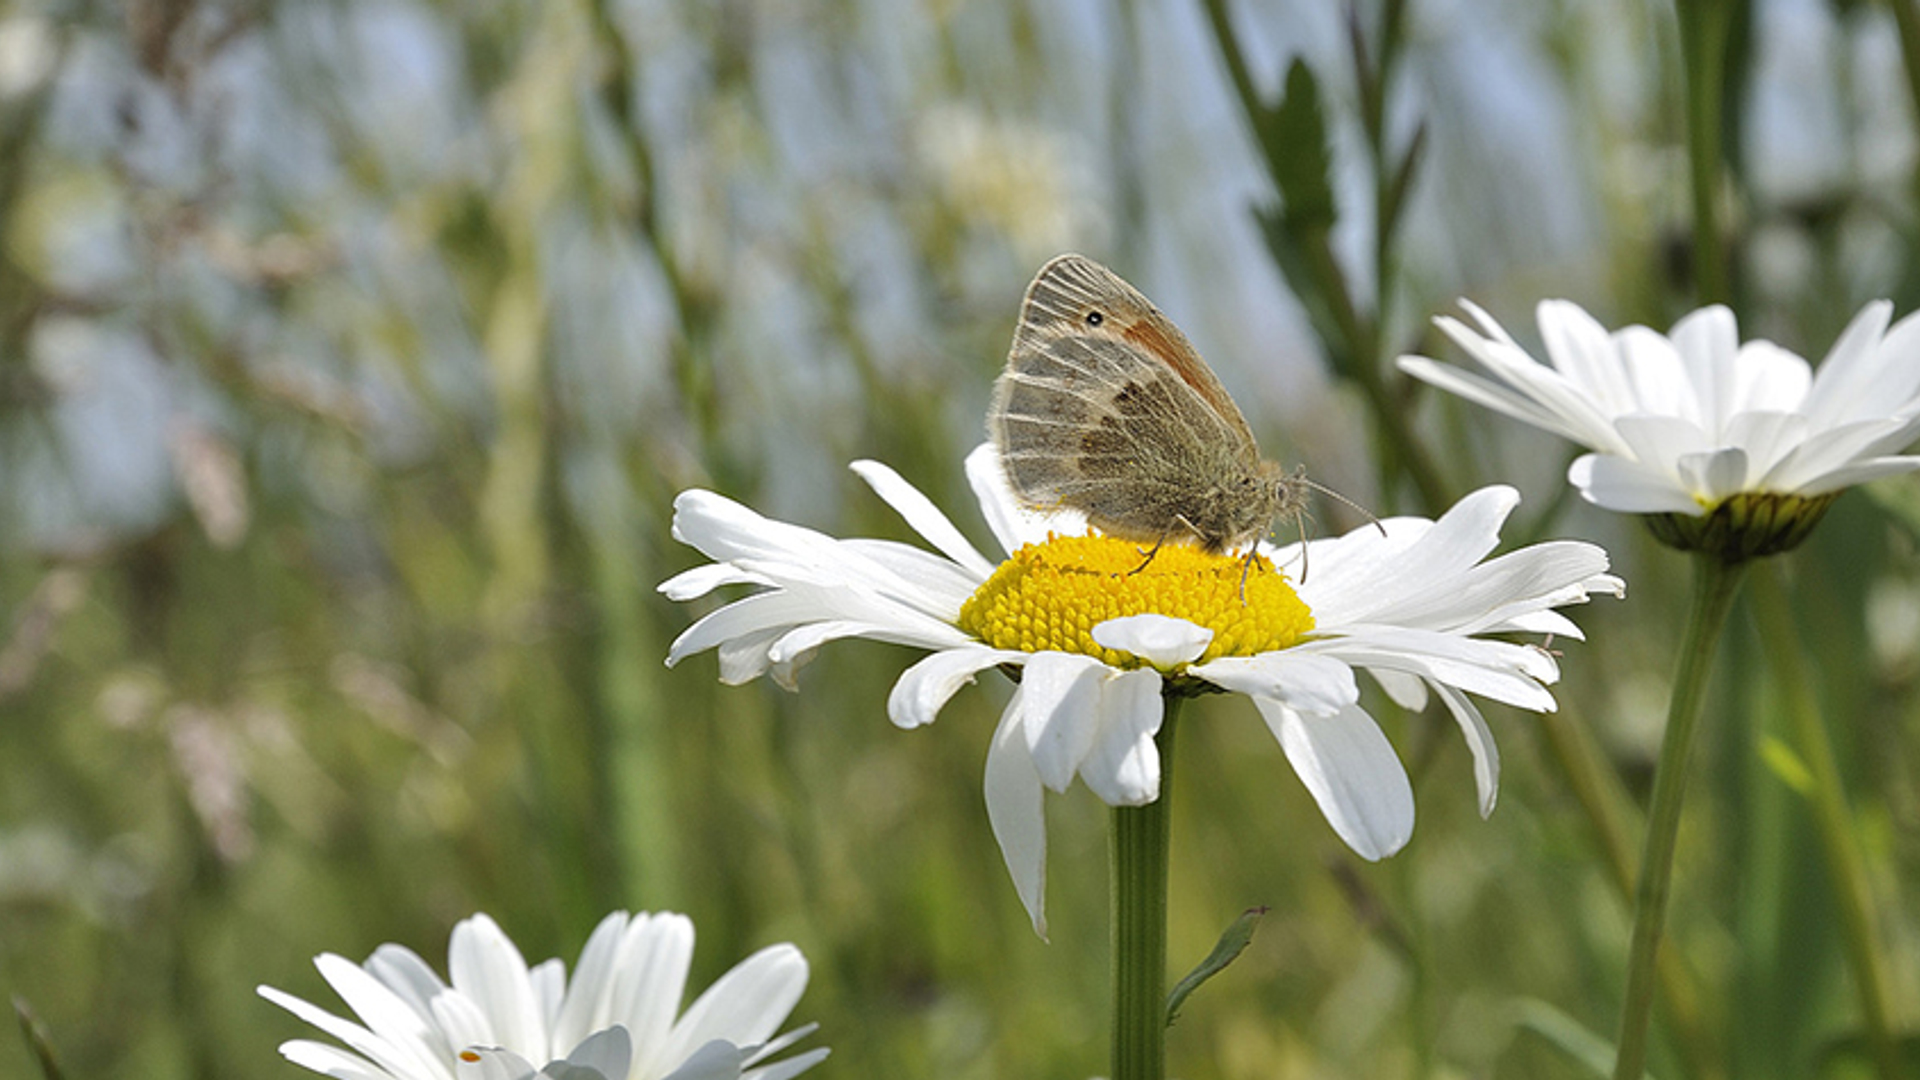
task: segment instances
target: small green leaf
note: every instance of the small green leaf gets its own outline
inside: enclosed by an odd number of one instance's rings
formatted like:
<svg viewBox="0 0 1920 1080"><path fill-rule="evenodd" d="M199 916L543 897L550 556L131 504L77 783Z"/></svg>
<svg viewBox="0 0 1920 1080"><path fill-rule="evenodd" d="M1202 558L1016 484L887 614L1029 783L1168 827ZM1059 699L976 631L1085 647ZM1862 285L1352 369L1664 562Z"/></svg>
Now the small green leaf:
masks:
<svg viewBox="0 0 1920 1080"><path fill-rule="evenodd" d="M1249 909L1241 914L1222 934L1208 956L1188 974L1178 982L1169 994L1166 1008L1167 1024L1171 1025L1177 1017L1179 1009L1187 997L1204 982L1227 967L1250 943L1257 921L1270 910L1263 906Z"/></svg>
<svg viewBox="0 0 1920 1080"><path fill-rule="evenodd" d="M1303 60L1296 59L1289 69L1281 103L1263 111L1256 128L1267 163L1282 196L1284 217L1290 229L1330 225L1336 220L1336 205L1330 178L1332 167L1325 122L1316 78Z"/></svg>

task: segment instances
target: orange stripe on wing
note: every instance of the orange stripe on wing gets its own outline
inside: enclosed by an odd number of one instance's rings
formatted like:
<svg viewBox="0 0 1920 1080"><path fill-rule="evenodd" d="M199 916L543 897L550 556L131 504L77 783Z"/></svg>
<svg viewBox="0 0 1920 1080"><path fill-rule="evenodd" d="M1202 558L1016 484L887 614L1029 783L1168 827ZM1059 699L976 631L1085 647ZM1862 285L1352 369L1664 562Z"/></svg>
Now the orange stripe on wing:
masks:
<svg viewBox="0 0 1920 1080"><path fill-rule="evenodd" d="M1237 408L1195 350L1179 331L1169 325L1163 328L1153 319L1143 317L1124 330L1123 335L1127 340L1168 365L1217 415L1237 427L1244 426Z"/></svg>

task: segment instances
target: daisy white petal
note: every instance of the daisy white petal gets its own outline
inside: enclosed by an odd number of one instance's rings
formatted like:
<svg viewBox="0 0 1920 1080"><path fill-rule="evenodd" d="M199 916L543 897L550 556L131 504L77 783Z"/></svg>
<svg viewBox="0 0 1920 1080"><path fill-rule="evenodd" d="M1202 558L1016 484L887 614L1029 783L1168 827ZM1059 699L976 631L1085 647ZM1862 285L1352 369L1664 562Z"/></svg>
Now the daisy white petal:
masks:
<svg viewBox="0 0 1920 1080"><path fill-rule="evenodd" d="M1416 712L1424 710L1428 703L1428 683L1420 677L1396 671L1370 668L1369 674L1396 704L1405 709Z"/></svg>
<svg viewBox="0 0 1920 1080"><path fill-rule="evenodd" d="M1300 648L1325 654L1357 667L1398 671L1449 685L1532 711L1552 711L1555 706L1551 693L1541 684L1557 680L1557 668L1549 655L1536 648L1499 641L1465 638L1439 632L1395 627L1355 628L1349 635L1307 643Z"/></svg>
<svg viewBox="0 0 1920 1080"><path fill-rule="evenodd" d="M1310 716L1329 715L1359 702L1359 690L1351 666L1333 657L1294 650L1284 650L1253 657L1223 657L1191 669L1192 674L1228 691L1276 700Z"/></svg>
<svg viewBox="0 0 1920 1080"><path fill-rule="evenodd" d="M442 1077L451 1075L451 1068L446 1062L429 1056L422 1051L422 1045L428 1040L423 1030L412 1033L394 1032L391 1038L379 1035L365 1027L343 1019L272 987L261 986L256 988L261 997L279 1006L345 1044L359 1055L358 1059L374 1067L376 1075L403 1077ZM284 1055L288 1047L305 1048L322 1045L298 1039L281 1047Z"/></svg>
<svg viewBox="0 0 1920 1080"><path fill-rule="evenodd" d="M1731 311L1723 305L1711 305L1683 316L1674 326L1669 336L1679 352L1690 382L1695 389L1701 410L1699 420L1707 430L1717 431L1723 425L1731 396L1730 388L1737 377L1732 364L1739 346L1736 322Z"/></svg>
<svg viewBox="0 0 1920 1080"><path fill-rule="evenodd" d="M435 1002L457 997L427 962L411 949L391 943L378 946L362 966L366 975L387 992L399 997L416 1016L430 1016ZM480 1017L466 1030L446 1032L448 1039L435 1047L441 1055L469 1042L485 1041L491 1038L491 1030L485 1026L484 1017ZM335 957L322 970L332 969L344 975L353 972L353 964ZM357 1008L352 999L342 995L351 1007ZM438 1037L442 1032L430 1032L429 1037ZM342 991L336 983L336 992Z"/></svg>
<svg viewBox="0 0 1920 1080"><path fill-rule="evenodd" d="M743 1073L743 1080L789 1080L826 1059L830 1052L825 1048L820 1048L762 1066L750 1068Z"/></svg>
<svg viewBox="0 0 1920 1080"><path fill-rule="evenodd" d="M1306 717L1274 700L1253 699L1295 771L1337 834L1360 856L1374 862L1399 850L1411 836L1414 820L1412 789L1396 754L1371 717L1355 706L1324 716Z"/></svg>
<svg viewBox="0 0 1920 1080"><path fill-rule="evenodd" d="M1056 652L1041 652L1028 659L1017 699L1021 708L1020 726L1026 735L1028 750L1044 784L1056 792L1065 792L1088 754L1099 731L1104 684L1115 672L1093 657Z"/></svg>
<svg viewBox="0 0 1920 1080"><path fill-rule="evenodd" d="M458 1057L455 1075L461 1080L531 1080L539 1075L539 1070L523 1057L498 1047L475 1046L464 1049Z"/></svg>
<svg viewBox="0 0 1920 1080"><path fill-rule="evenodd" d="M1047 935L1044 907L1046 842L1042 782L1021 724L1020 694L1017 690L995 732L987 755L984 790L990 824L1016 891L1031 919L1035 933L1044 939Z"/></svg>
<svg viewBox="0 0 1920 1080"><path fill-rule="evenodd" d="M1825 494L1852 486L1887 477L1920 470L1920 456L1899 456L1870 459L1828 472L1818 482L1807 485L1807 493L1812 495Z"/></svg>
<svg viewBox="0 0 1920 1080"><path fill-rule="evenodd" d="M1862 415L1879 415L1889 402L1909 402L1920 387L1920 370L1909 364L1890 368L1876 354L1883 341L1897 353L1919 348L1920 323L1910 314L1888 332L1892 303L1882 300L1867 304L1846 327L1820 366L1803 406L1812 423L1821 426L1837 425Z"/></svg>
<svg viewBox="0 0 1920 1080"><path fill-rule="evenodd" d="M773 1036L803 995L810 976L808 966L800 951L789 943L764 948L733 967L690 1005L675 1026L667 1046L685 1051L717 1039L754 1047Z"/></svg>
<svg viewBox="0 0 1920 1080"><path fill-rule="evenodd" d="M606 1028L616 1021L605 1009L608 995L604 992L615 971L616 953L629 924L628 913L616 911L603 918L590 935L579 956L573 979L563 992L560 1003L551 1020L552 1037L557 1045L578 1045L592 1033ZM648 1031L649 1041L654 1033Z"/></svg>
<svg viewBox="0 0 1920 1080"><path fill-rule="evenodd" d="M1097 734L1080 774L1088 786L1102 801L1112 806L1141 806L1158 798L1161 766L1154 740L1164 717L1160 675L1150 668L1119 673L1102 682Z"/></svg>
<svg viewBox="0 0 1920 1080"><path fill-rule="evenodd" d="M1703 412L1686 367L1673 343L1668 337L1642 326L1631 326L1613 333L1612 341L1624 373L1633 389L1632 404L1623 408L1606 410L1609 417L1643 415L1666 416L1684 420L1696 428L1700 425ZM1601 446L1607 439L1592 442L1584 439L1573 439L1583 444Z"/></svg>
<svg viewBox="0 0 1920 1080"><path fill-rule="evenodd" d="M719 642L715 648L720 667L720 681L727 685L741 685L767 674L773 663L768 653L775 642L787 632L788 626L775 625L766 628L743 631L732 637ZM790 688L792 680L790 674L778 677L781 685ZM678 657L670 652L669 662L677 662Z"/></svg>
<svg viewBox="0 0 1920 1080"><path fill-rule="evenodd" d="M1156 667L1169 668L1198 660L1213 639L1214 631L1185 620L1149 613L1111 619L1096 625L1091 632L1095 641L1102 646L1131 654Z"/></svg>
<svg viewBox="0 0 1920 1080"><path fill-rule="evenodd" d="M662 1080L730 1080L742 1076L747 1053L731 1043L721 1040L716 1040L697 1048L674 1070L664 1076Z"/></svg>
<svg viewBox="0 0 1920 1080"><path fill-rule="evenodd" d="M1812 368L1804 358L1769 341L1755 340L1741 346L1733 362L1736 381L1721 429L1723 440L1742 442L1734 427L1744 414L1754 412L1794 412L1802 407L1812 383Z"/></svg>
<svg viewBox="0 0 1920 1080"><path fill-rule="evenodd" d="M1725 438L1741 447L1748 460L1749 472L1753 485L1763 485L1781 462L1793 455L1807 440L1807 422L1805 417L1792 413L1768 411L1750 411L1737 414L1727 427Z"/></svg>
<svg viewBox="0 0 1920 1080"><path fill-rule="evenodd" d="M1682 484L1702 502L1715 505L1746 489L1749 471L1749 458L1743 447L1726 447L1708 452L1683 454L1678 457L1676 464Z"/></svg>
<svg viewBox="0 0 1920 1080"><path fill-rule="evenodd" d="M1847 484L1832 485L1831 475L1911 443L1920 426L1920 419L1881 418L1844 424L1810 437L1779 462L1765 481L1776 486L1791 485L1795 488L1834 490Z"/></svg>
<svg viewBox="0 0 1920 1080"><path fill-rule="evenodd" d="M1026 654L1015 651L969 646L934 653L908 668L893 687L888 700L888 715L897 726L909 729L931 723L950 698L963 686L972 682L980 671L999 664L1023 661Z"/></svg>
<svg viewBox="0 0 1920 1080"><path fill-rule="evenodd" d="M334 1046L309 1040L290 1040L279 1045L279 1051L289 1062L318 1073L344 1080L391 1080L393 1074L354 1054L342 1050Z"/></svg>
<svg viewBox="0 0 1920 1080"><path fill-rule="evenodd" d="M692 921L680 913L638 913L628 919L620 936L610 942L613 957L593 982L580 983L579 990L594 1019L589 1028L605 1023L619 1023L634 1034L639 1067L647 1072L658 1072L679 1009L692 959L695 933Z"/></svg>
<svg viewBox="0 0 1920 1080"><path fill-rule="evenodd" d="M699 598L722 586L747 584L770 585L771 581L759 575L750 573L729 564L715 563L692 568L665 581L658 588L662 594L675 601L685 601Z"/></svg>
<svg viewBox="0 0 1920 1080"><path fill-rule="evenodd" d="M854 461L850 467L917 532L943 554L977 578L983 578L991 574L994 566L972 546L952 523L925 495L909 484L888 466L874 460Z"/></svg>
<svg viewBox="0 0 1920 1080"><path fill-rule="evenodd" d="M449 951L449 977L454 989L475 1003L493 1024L493 1040L508 1048L523 1049L544 1060L551 1056L543 1015L537 1007L526 963L518 950L490 917L480 913L456 925Z"/></svg>
<svg viewBox="0 0 1920 1080"><path fill-rule="evenodd" d="M1473 762L1480 814L1484 818L1490 816L1497 802L1500 759L1491 731L1482 715L1469 697L1459 690L1445 684L1435 683L1436 692L1456 720L1468 745Z"/></svg>
<svg viewBox="0 0 1920 1080"><path fill-rule="evenodd" d="M1493 378L1488 380L1473 376L1481 392L1466 396L1521 420L1555 431L1575 441L1597 440L1603 443L1612 437L1606 413L1593 402L1588 391L1568 377L1566 372L1534 363L1511 339L1484 338L1456 321L1443 317L1435 320L1437 326L1472 356ZM1445 370L1457 380L1467 373L1451 367ZM1541 318L1553 318L1553 309L1543 304ZM1440 371L1436 366L1427 368L1430 374Z"/></svg>
<svg viewBox="0 0 1920 1080"><path fill-rule="evenodd" d="M989 528L1004 552L1010 553L1029 543L1040 543L1056 528L1063 532L1084 532L1084 518L1071 512L1047 514L1022 506L1012 490L997 453L990 442L975 448L964 461L965 473Z"/></svg>
<svg viewBox="0 0 1920 1080"><path fill-rule="evenodd" d="M1588 454L1578 458L1569 466L1568 480L1588 501L1613 510L1632 513L1690 513L1698 508L1698 503L1674 478L1658 466L1627 458L1610 455Z"/></svg>
<svg viewBox="0 0 1920 1080"><path fill-rule="evenodd" d="M633 1047L631 1035L624 1027L616 1025L590 1036L578 1044L565 1058L566 1063L577 1068L587 1069L611 1080L620 1080L629 1074Z"/></svg>

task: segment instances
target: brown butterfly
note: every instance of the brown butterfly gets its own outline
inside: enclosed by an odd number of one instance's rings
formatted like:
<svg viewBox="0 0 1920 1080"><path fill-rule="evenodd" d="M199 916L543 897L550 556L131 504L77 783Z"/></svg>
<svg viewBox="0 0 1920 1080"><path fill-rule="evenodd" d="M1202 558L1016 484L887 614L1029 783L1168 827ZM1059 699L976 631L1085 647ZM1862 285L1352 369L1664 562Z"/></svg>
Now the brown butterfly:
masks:
<svg viewBox="0 0 1920 1080"><path fill-rule="evenodd" d="M1027 289L1006 369L997 382L987 425L1016 494L1031 506L1077 508L1103 533L1152 545L1148 561L1168 539L1186 539L1213 553L1248 546L1249 566L1253 547L1279 515L1303 515L1309 480L1261 457L1249 425L1218 380L1181 331L1139 292L1100 263L1067 253L1045 264Z"/></svg>

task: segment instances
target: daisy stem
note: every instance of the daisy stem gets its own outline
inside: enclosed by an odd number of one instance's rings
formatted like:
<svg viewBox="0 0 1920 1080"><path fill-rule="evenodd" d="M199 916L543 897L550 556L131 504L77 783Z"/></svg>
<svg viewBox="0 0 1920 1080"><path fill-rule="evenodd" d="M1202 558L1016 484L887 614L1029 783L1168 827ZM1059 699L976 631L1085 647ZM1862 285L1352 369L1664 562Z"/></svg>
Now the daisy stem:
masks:
<svg viewBox="0 0 1920 1080"><path fill-rule="evenodd" d="M1856 834L1829 734L1815 698L1779 570L1770 566L1755 576L1754 606L1775 684L1784 701L1800 755L1812 777L1805 794L1812 804L1820 841L1840 911L1840 925L1860 998L1869 1047L1882 1080L1894 1080L1905 1075L1889 1025L1887 998L1888 981L1877 936L1872 892L1863 859L1854 839Z"/></svg>
<svg viewBox="0 0 1920 1080"><path fill-rule="evenodd" d="M1112 1080L1161 1080L1165 1075L1167 912L1169 832L1175 726L1184 698L1168 695L1164 701L1164 716L1156 741L1161 769L1159 796L1152 804L1113 808L1111 849L1113 1002Z"/></svg>
<svg viewBox="0 0 1920 1080"><path fill-rule="evenodd" d="M1714 654L1744 571L1744 562L1729 562L1709 553L1697 553L1694 562L1691 608L1672 689L1666 727L1656 768L1636 892L1635 913L1628 960L1626 986L1613 1080L1640 1080L1644 1076L1651 1011L1657 979L1657 961L1685 787L1687 766Z"/></svg>

